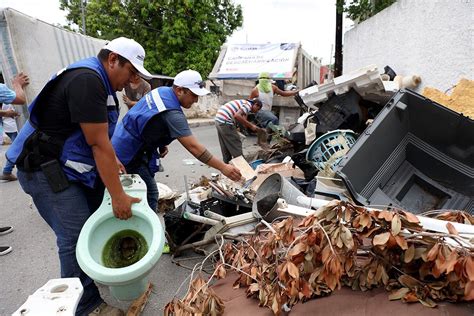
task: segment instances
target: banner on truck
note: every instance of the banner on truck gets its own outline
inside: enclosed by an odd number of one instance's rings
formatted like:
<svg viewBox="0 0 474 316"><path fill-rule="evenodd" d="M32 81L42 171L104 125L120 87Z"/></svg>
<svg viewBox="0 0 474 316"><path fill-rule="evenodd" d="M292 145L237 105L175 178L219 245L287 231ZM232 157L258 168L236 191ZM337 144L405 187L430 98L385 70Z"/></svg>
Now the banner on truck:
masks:
<svg viewBox="0 0 474 316"><path fill-rule="evenodd" d="M272 78L279 79L289 79L293 76L299 44L297 43L278 43L274 44L229 44L217 73L217 79L257 79L260 72L268 72Z"/></svg>

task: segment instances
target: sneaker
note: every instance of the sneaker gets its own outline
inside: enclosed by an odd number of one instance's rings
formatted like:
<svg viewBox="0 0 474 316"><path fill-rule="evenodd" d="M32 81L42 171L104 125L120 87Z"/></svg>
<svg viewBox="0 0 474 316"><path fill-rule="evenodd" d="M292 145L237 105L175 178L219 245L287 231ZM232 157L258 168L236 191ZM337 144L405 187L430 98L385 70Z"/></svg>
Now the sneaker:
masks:
<svg viewBox="0 0 474 316"><path fill-rule="evenodd" d="M9 226L5 227L0 227L0 235L4 235L9 233L13 231L13 227Z"/></svg>
<svg viewBox="0 0 474 316"><path fill-rule="evenodd" d="M5 255L11 252L12 251L12 247L8 246L0 246L0 256Z"/></svg>
<svg viewBox="0 0 474 316"><path fill-rule="evenodd" d="M98 306L95 310L90 313L89 312L89 316L100 316L98 315L105 316L122 316L126 314L123 311L118 308L108 305L108 304L104 302Z"/></svg>
<svg viewBox="0 0 474 316"><path fill-rule="evenodd" d="M17 179L17 177L12 174L4 174L0 175L0 180L9 181L16 181Z"/></svg>

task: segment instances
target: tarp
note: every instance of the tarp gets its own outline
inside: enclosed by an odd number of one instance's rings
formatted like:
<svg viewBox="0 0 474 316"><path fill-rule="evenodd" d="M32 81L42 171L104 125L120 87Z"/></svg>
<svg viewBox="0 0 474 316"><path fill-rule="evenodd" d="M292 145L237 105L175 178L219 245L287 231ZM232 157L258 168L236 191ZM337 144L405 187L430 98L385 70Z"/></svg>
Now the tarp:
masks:
<svg viewBox="0 0 474 316"><path fill-rule="evenodd" d="M410 304L399 301L390 301L388 298L389 293L381 288L365 292L355 291L343 286L340 290L336 290L329 296L310 300L304 303L299 303L294 306L289 314L292 316L303 315L348 315L352 316L359 315L371 316L386 315L395 315L440 316L462 316L473 315L474 303L469 302L456 304L445 302L439 302L438 307L434 308L425 307L420 303L416 303ZM274 315L269 308L259 307L259 301L255 298L247 298L245 289L242 288L234 289L232 285L237 277L236 273L231 273L225 279L219 280L211 287L223 301L225 306L224 314L228 316L255 315Z"/></svg>
<svg viewBox="0 0 474 316"><path fill-rule="evenodd" d="M216 79L257 79L259 72L269 72L271 77L277 79L288 79L292 77L295 70L296 59L300 43L270 43L268 44L231 44L227 46L225 53L217 73Z"/></svg>

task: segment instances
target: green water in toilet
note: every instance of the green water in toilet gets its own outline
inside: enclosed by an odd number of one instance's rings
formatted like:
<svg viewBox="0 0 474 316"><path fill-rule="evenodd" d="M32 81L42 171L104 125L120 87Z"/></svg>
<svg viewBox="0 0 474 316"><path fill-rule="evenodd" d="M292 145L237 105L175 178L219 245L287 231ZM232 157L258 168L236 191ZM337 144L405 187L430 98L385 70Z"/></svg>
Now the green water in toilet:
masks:
<svg viewBox="0 0 474 316"><path fill-rule="evenodd" d="M123 230L116 233L109 239L104 247L102 254L102 261L104 266L110 268L122 268L134 264L144 257L148 250L148 246L144 237L136 231L132 230Z"/></svg>

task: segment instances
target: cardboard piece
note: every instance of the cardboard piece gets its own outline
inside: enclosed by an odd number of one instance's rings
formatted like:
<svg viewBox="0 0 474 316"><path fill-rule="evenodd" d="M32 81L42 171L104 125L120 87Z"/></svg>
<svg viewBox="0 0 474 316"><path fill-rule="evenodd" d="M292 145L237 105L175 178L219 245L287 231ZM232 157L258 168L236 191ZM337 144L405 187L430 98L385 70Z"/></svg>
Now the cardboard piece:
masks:
<svg viewBox="0 0 474 316"><path fill-rule="evenodd" d="M253 177L257 175L257 174L248 163L244 158L243 156L238 156L240 157L233 158L229 163L239 169L245 182L246 181L252 179Z"/></svg>

